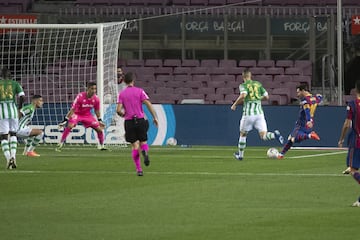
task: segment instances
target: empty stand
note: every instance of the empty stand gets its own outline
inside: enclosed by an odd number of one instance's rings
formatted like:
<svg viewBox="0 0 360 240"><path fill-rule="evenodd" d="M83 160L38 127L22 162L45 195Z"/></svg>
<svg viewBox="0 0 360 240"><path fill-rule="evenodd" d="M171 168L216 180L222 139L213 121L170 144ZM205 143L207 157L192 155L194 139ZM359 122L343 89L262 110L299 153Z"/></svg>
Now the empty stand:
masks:
<svg viewBox="0 0 360 240"><path fill-rule="evenodd" d="M182 66L185 67L199 67L200 65L200 64L199 60L191 59L184 59L186 60L182 60Z"/></svg>
<svg viewBox="0 0 360 240"><path fill-rule="evenodd" d="M201 67L208 67L213 68L218 67L218 60L214 59L204 59L206 60L202 60L201 63Z"/></svg>
<svg viewBox="0 0 360 240"><path fill-rule="evenodd" d="M251 68L256 67L256 60L240 60L238 66L241 67Z"/></svg>
<svg viewBox="0 0 360 240"><path fill-rule="evenodd" d="M137 74L137 78L136 85L143 88L156 103L166 103L175 104L179 103L184 99L204 99L205 103L218 104L231 104L239 95L239 86L243 81L242 76L242 72L245 68L249 68L253 75L253 79L261 82L271 97L269 101L263 104L273 104L282 105L291 103L296 97L296 87L303 82L311 86L311 74L312 65L310 61L304 60L299 60L295 61L289 60L242 60L238 62L235 60L226 60L206 59L200 60L160 59L132 60L121 60L121 64L125 73L130 71ZM95 66L87 61L77 60L72 62L60 62L53 65L49 65L46 69L46 75L42 76L53 79L49 83L59 86L65 83L69 80L78 84L84 84L89 78L96 79L96 73ZM30 92L35 92L36 88L41 89L42 85L39 77L23 79L24 89ZM49 93L53 99L56 93ZM73 97L73 93L69 92L69 96ZM305 76L304 72L311 73Z"/></svg>
<svg viewBox="0 0 360 240"><path fill-rule="evenodd" d="M274 67L275 65L275 61L273 60L258 60L257 67L266 67L264 68Z"/></svg>
<svg viewBox="0 0 360 240"><path fill-rule="evenodd" d="M278 67L282 67L286 68L289 67L293 67L294 65L294 61L292 60L278 60L277 62L276 60L276 65L274 66Z"/></svg>
<svg viewBox="0 0 360 240"><path fill-rule="evenodd" d="M179 59L165 59L163 63L163 66L166 67L180 67L181 65L181 60Z"/></svg>

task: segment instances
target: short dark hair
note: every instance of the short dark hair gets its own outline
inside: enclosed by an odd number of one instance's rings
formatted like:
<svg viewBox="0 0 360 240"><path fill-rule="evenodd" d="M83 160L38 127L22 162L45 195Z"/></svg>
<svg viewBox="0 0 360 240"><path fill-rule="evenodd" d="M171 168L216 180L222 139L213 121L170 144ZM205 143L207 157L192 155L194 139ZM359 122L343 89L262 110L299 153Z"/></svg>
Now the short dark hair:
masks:
<svg viewBox="0 0 360 240"><path fill-rule="evenodd" d="M129 72L125 74L124 82L127 84L129 84L134 80L135 74L131 72Z"/></svg>
<svg viewBox="0 0 360 240"><path fill-rule="evenodd" d="M11 76L11 72L7 67L3 67L1 71L1 78L6 79L10 78Z"/></svg>
<svg viewBox="0 0 360 240"><path fill-rule="evenodd" d="M360 93L360 80L357 80L355 84L355 86L357 93Z"/></svg>
<svg viewBox="0 0 360 240"><path fill-rule="evenodd" d="M242 73L242 74L246 74L251 73L251 72L249 68L245 68Z"/></svg>
<svg viewBox="0 0 360 240"><path fill-rule="evenodd" d="M296 89L299 89L301 91L308 91L308 86L305 84L301 84L297 86Z"/></svg>
<svg viewBox="0 0 360 240"><path fill-rule="evenodd" d="M95 86L98 84L95 82L88 82L87 84L87 88L92 88L90 87Z"/></svg>
<svg viewBox="0 0 360 240"><path fill-rule="evenodd" d="M34 100L42 98L42 96L37 94L38 95L33 95L32 98L32 100Z"/></svg>

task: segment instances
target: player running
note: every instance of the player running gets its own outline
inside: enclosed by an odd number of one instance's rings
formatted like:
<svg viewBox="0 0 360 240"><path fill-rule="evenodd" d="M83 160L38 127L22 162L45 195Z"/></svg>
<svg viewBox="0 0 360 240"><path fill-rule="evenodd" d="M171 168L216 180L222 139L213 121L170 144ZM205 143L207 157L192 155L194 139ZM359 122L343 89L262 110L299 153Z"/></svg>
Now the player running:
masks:
<svg viewBox="0 0 360 240"><path fill-rule="evenodd" d="M64 145L65 141L67 137L71 131L79 122L83 124L86 129L90 127L96 131L99 143L99 149L103 150L107 150L104 145L104 135L103 131L105 126L100 116L100 100L96 94L97 88L97 84L94 82L89 82L87 85L87 91L79 93L72 104L71 108L65 117L63 121L59 125L59 127L64 129L60 142L57 146L55 150L60 152ZM96 117L90 112L93 108L96 116Z"/></svg>
<svg viewBox="0 0 360 240"><path fill-rule="evenodd" d="M295 124L295 126L293 130L290 134L287 142L284 146L282 150L277 157L278 159L282 159L288 150L292 147L294 143L298 143L304 140L309 139L313 139L319 141L320 139L317 133L313 131L314 123L314 115L318 104L322 101L322 97L319 93L314 96L308 91L306 85L301 85L296 88L298 98L299 98L300 102L300 109L298 119Z"/></svg>
<svg viewBox="0 0 360 240"><path fill-rule="evenodd" d="M283 145L283 138L278 130L276 130L273 132L268 132L267 125L262 107L261 101L269 99L268 93L265 89L260 82L252 80L251 72L247 69L245 69L242 74L243 79L244 83L239 86L240 91L240 95L231 107L231 110L235 111L237 105L243 103L243 110L242 117L240 123L240 135L238 143L238 152L234 152L234 157L238 160L242 160L244 156L244 150L246 146L247 135L253 128L257 129L262 140L266 140L277 139Z"/></svg>

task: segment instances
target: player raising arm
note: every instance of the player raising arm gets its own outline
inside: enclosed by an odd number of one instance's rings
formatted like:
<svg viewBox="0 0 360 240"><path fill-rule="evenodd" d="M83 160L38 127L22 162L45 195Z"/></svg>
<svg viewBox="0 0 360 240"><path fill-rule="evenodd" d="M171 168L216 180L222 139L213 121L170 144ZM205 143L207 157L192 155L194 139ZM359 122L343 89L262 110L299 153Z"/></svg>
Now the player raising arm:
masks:
<svg viewBox="0 0 360 240"><path fill-rule="evenodd" d="M65 127L60 141L55 150L60 152L64 145L65 141L67 137L70 133L72 129L80 122L84 125L85 128L91 128L96 131L99 143L99 149L106 150L104 143L104 135L103 131L106 125L102 122L100 114L100 100L96 94L97 88L97 84L94 82L88 82L86 91L79 93L72 104L71 108L65 117L63 121L59 125L60 128ZM95 116L90 112L93 108L96 116Z"/></svg>
<svg viewBox="0 0 360 240"><path fill-rule="evenodd" d="M41 108L43 105L43 100L42 96L38 95L33 95L31 104L29 104L20 109L20 113L19 128L17 132L17 136L24 139L25 141L25 146L23 154L24 155L31 157L38 157L41 156L34 151L36 146L38 145L41 140L43 136L43 132L41 129L31 128L30 129L29 125L32 119L37 108Z"/></svg>

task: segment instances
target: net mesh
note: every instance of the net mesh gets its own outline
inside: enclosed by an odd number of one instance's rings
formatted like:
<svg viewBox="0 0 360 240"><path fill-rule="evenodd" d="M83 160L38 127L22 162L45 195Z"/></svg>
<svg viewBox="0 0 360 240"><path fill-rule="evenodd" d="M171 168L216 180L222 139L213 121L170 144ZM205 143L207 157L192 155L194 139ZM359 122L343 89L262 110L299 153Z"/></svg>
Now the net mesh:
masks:
<svg viewBox="0 0 360 240"><path fill-rule="evenodd" d="M121 33L126 23L121 21L116 23L63 25L44 24L34 25L0 25L0 67L8 67L12 72L15 79L20 82L26 95L26 102L30 103L31 96L38 94L42 95L45 103L43 108L38 110L33 118L32 125L45 128L44 141L48 143L57 143L61 133L57 131L57 125L64 118L77 94L86 90L86 82L93 81L97 82L98 92L102 105L101 111L107 127L105 131L107 144L123 144L124 140L121 131L122 124L115 115L116 99L118 93L116 72L118 56L118 50ZM96 139L91 129L86 130L79 127L73 131L70 141L89 143L96 143Z"/></svg>

